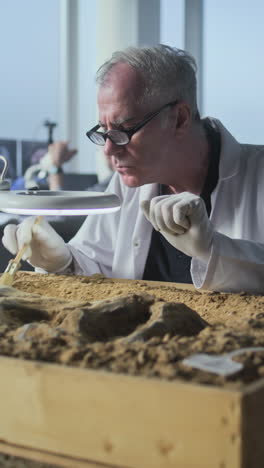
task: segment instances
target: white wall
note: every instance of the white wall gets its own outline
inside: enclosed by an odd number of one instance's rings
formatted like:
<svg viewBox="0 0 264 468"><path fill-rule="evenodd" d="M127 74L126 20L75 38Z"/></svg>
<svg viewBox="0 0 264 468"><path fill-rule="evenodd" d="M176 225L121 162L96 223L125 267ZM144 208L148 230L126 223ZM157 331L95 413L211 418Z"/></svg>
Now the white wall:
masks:
<svg viewBox="0 0 264 468"><path fill-rule="evenodd" d="M204 72L203 103L204 115L210 115L221 119L223 123L234 135L239 141L249 143L264 143L263 119L264 97L264 57L263 53L264 35L264 0L255 0L251 1L245 0L204 0Z"/></svg>
<svg viewBox="0 0 264 468"><path fill-rule="evenodd" d="M42 125L44 119L58 120L59 108L58 96L59 68L59 0L0 0L0 16L1 20L0 33L1 80L0 93L0 138L46 139L47 133Z"/></svg>

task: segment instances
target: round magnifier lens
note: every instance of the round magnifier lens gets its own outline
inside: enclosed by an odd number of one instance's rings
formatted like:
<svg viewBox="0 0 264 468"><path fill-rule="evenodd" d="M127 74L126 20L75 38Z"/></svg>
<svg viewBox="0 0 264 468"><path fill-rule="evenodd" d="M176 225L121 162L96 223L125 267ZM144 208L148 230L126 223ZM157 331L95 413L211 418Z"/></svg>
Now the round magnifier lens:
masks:
<svg viewBox="0 0 264 468"><path fill-rule="evenodd" d="M50 190L38 191L4 191L0 192L0 210L7 213L12 213L24 215L33 215L38 214L56 216L58 215L73 216L108 213L114 212L120 210L120 201L117 195L106 192L72 191L48 191Z"/></svg>

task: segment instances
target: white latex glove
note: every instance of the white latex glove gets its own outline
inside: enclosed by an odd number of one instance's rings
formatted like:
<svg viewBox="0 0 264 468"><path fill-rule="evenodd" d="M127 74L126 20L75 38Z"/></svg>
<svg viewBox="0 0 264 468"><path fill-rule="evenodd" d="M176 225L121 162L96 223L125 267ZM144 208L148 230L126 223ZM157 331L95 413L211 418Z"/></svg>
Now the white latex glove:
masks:
<svg viewBox="0 0 264 468"><path fill-rule="evenodd" d="M154 197L151 201L145 200L141 202L141 207L146 217L151 223L156 230L160 231L170 244L187 255L192 257L196 257L207 262L209 260L213 237L214 230L207 214L204 202L199 196L186 192L178 194Z"/></svg>
<svg viewBox="0 0 264 468"><path fill-rule="evenodd" d="M21 224L17 225L10 224L5 227L2 242L5 248L15 255L22 246L23 244L28 243L29 245L23 256L23 260L28 260L31 265L35 267L39 267L49 272L58 272L68 267L72 260L71 252L63 240L43 217L39 223L35 224L34 223L37 218L32 216L25 219Z"/></svg>

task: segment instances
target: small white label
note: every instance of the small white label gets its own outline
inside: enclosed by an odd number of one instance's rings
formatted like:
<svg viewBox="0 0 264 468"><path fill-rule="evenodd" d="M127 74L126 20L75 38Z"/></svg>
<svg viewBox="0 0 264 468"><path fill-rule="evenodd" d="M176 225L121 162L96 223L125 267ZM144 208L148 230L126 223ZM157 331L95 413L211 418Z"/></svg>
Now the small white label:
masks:
<svg viewBox="0 0 264 468"><path fill-rule="evenodd" d="M201 354L195 354L190 357L183 360L183 364L202 370L225 376L225 375L229 375L237 372L243 368L243 363L234 362L228 355L222 356L215 356L207 354L199 353Z"/></svg>
<svg viewBox="0 0 264 468"><path fill-rule="evenodd" d="M264 347L248 347L244 348L238 349L224 355L218 356L201 353L195 354L187 358L182 361L185 365L202 370L203 370L221 375L229 375L237 372L243 368L243 364L238 362L234 362L231 358L238 355L242 354L246 352L264 351Z"/></svg>

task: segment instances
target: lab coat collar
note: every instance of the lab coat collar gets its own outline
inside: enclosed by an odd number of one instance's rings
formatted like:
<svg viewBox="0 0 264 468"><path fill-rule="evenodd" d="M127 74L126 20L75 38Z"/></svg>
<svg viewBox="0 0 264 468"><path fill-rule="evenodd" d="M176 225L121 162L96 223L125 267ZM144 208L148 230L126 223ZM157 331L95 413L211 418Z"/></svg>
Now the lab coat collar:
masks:
<svg viewBox="0 0 264 468"><path fill-rule="evenodd" d="M235 176L238 172L240 165L241 145L237 141L228 131L218 119L213 118L209 117L210 122L213 127L217 129L220 133L221 143L220 157L219 172L219 180L223 180Z"/></svg>

